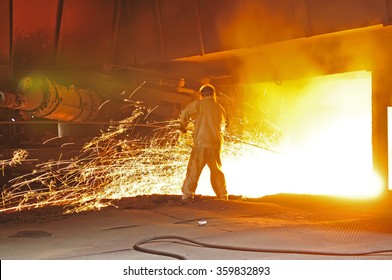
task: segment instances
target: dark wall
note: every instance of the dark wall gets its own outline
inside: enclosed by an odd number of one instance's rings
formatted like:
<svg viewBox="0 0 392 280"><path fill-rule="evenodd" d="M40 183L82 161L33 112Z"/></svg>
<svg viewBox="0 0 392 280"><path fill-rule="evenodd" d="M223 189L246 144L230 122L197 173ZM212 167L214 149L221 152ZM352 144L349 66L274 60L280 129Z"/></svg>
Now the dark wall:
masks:
<svg viewBox="0 0 392 280"><path fill-rule="evenodd" d="M27 73L32 70L39 69L45 69L53 66L56 52L59 21L58 17L60 1L56 0L36 0L32 1L26 0L14 0L12 3L12 49L14 69L18 74Z"/></svg>
<svg viewBox="0 0 392 280"><path fill-rule="evenodd" d="M299 38L311 37L316 35L381 24L387 25L391 23L392 0L213 0L33 0L0 0L0 23L2 27L0 31L0 67L10 63L12 57L16 73L39 69L63 68L74 69L100 69L105 65L111 64L136 67L165 62L172 59L196 56L255 46Z"/></svg>
<svg viewBox="0 0 392 280"><path fill-rule="evenodd" d="M100 69L102 65L110 60L110 53L112 48L115 19L115 10L117 1L97 0L85 0L81 1L65 0L63 2L59 32L59 39L57 51L56 64L59 66L69 68L96 69Z"/></svg>
<svg viewBox="0 0 392 280"><path fill-rule="evenodd" d="M11 26L11 4L10 0L0 0L0 80L12 78L12 73L11 44L12 33Z"/></svg>

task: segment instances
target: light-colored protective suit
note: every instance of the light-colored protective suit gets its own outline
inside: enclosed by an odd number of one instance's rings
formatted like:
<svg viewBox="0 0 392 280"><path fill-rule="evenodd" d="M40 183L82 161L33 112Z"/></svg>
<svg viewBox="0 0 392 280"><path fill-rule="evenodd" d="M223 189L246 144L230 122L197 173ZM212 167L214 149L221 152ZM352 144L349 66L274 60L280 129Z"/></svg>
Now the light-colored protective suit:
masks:
<svg viewBox="0 0 392 280"><path fill-rule="evenodd" d="M224 109L216 100L215 96L205 96L200 100L192 101L182 112L180 118L180 127L184 129L187 128L190 118L194 119L193 145L188 164L186 177L182 187L183 199L193 199L197 186L200 175L206 164L210 170L210 179L212 187L217 197L221 199L227 199L227 194L225 177L222 171L222 166L220 154L223 141L222 131L226 121L226 114Z"/></svg>

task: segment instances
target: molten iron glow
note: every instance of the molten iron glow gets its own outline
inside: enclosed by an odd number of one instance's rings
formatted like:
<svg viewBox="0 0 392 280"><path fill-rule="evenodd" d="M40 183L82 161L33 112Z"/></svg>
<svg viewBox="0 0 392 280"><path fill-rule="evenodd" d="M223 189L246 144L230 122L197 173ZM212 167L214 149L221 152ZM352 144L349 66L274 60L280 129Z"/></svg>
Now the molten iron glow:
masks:
<svg viewBox="0 0 392 280"><path fill-rule="evenodd" d="M367 72L355 72L343 74L327 76L306 80L287 82L280 85L270 84L258 84L248 88L251 96L256 96L250 104L258 104L248 110L248 119L250 127L253 122L260 123L264 118L279 127L282 137L274 148L283 154L277 154L248 147L240 159L228 158L225 163L225 169L228 176L229 188L232 193L254 197L277 193L325 194L350 197L354 198L376 196L380 194L382 190L381 182L378 177L373 171L371 137L371 74Z"/></svg>
<svg viewBox="0 0 392 280"><path fill-rule="evenodd" d="M371 89L370 74L366 72L342 74L305 81L286 82L280 85L270 84L258 84L247 87L249 103L244 105L243 134L238 136L227 131L222 156L223 168L226 175L229 194L256 197L279 193L322 194L355 197L379 195L381 188L372 170L371 125L371 107L370 103ZM135 122L144 113L136 109L130 118L113 124L108 130L85 145L78 157L68 160L51 161L37 165L34 173L12 179L12 186L2 191L2 206L0 212L52 205L66 205L69 211L82 211L101 208L110 204L110 200L149 194L181 194L181 186L184 178L191 145L191 133L182 134L173 128L176 121L171 121L160 127L155 123L150 126L155 135L147 140L132 138ZM197 194L214 195L209 182L207 167L200 178ZM3 166L12 162L4 161Z"/></svg>

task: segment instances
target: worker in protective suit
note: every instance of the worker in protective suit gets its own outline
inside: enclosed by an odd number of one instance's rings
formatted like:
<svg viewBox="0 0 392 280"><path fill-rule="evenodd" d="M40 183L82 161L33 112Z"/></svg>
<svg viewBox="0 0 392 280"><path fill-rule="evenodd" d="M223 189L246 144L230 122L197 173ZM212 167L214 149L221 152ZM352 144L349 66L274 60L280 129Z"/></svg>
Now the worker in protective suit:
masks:
<svg viewBox="0 0 392 280"><path fill-rule="evenodd" d="M183 195L181 200L181 204L189 204L193 202L194 196L200 175L206 164L210 170L210 178L212 187L218 199L228 200L225 176L222 171L221 156L220 157L223 140L222 132L226 122L226 114L224 109L216 100L216 92L214 86L207 84L201 87L199 91L201 100L197 100L187 105L180 115L180 129L184 134L187 130L190 119L194 119L193 145L188 164L186 177L183 183L182 190Z"/></svg>

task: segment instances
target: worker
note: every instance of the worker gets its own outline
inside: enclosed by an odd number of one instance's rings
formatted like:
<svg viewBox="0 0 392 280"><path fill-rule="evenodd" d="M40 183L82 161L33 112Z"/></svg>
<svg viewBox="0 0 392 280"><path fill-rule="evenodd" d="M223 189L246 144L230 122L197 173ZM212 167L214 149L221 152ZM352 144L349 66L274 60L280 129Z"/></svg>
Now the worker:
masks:
<svg viewBox="0 0 392 280"><path fill-rule="evenodd" d="M194 119L193 145L188 163L186 177L182 186L182 194L181 204L190 204L193 202L195 193L200 175L206 164L210 170L210 179L212 187L218 199L228 200L225 176L222 170L221 155L221 151L223 140L222 134L226 121L226 114L224 108L216 101L216 89L210 84L205 84L199 90L200 99L188 104L181 113L180 118L180 123L179 128L182 133L186 133L191 119Z"/></svg>

